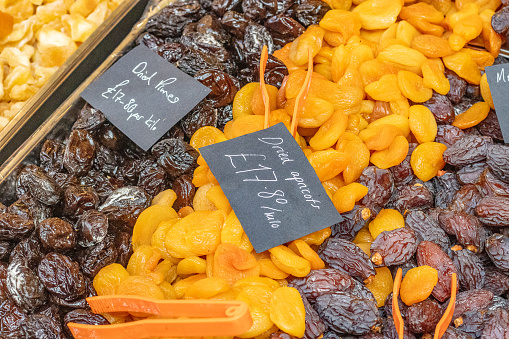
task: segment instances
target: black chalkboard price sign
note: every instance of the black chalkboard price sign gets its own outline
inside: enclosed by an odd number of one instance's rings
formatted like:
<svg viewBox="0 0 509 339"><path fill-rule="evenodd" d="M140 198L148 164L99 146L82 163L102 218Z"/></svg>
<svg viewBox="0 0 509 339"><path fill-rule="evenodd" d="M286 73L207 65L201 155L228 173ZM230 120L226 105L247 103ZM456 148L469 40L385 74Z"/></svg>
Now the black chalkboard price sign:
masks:
<svg viewBox="0 0 509 339"><path fill-rule="evenodd" d="M505 143L509 143L509 101L507 100L509 92L509 64L500 64L485 68L490 89L497 116Z"/></svg>
<svg viewBox="0 0 509 339"><path fill-rule="evenodd" d="M340 222L342 218L327 195L315 172L297 143L284 125L280 123L272 127L223 142L200 148L201 153L222 188L253 246L258 253L301 237Z"/></svg>
<svg viewBox="0 0 509 339"><path fill-rule="evenodd" d="M111 67L82 92L81 96L95 108L101 110L111 122L139 146L146 151L156 142L175 124L198 104L211 90L173 65L143 45L139 45L120 59Z"/></svg>

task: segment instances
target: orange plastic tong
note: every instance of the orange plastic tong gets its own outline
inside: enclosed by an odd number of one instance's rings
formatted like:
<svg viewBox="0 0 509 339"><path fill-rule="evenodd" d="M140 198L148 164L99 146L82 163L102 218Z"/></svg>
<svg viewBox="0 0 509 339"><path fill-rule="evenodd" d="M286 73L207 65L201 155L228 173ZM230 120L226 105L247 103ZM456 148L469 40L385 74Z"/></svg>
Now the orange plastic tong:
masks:
<svg viewBox="0 0 509 339"><path fill-rule="evenodd" d="M135 296L113 295L115 296L102 296L86 298L88 303L94 313L133 312L164 317L172 317L177 319L148 319L119 324L105 325L90 325L71 323L67 324L75 339L111 339L115 338L128 339L138 339L156 337L227 336L239 335L249 330L253 324L247 303L239 301L201 300L159 300Z"/></svg>
<svg viewBox="0 0 509 339"><path fill-rule="evenodd" d="M448 328L453 316L455 305L457 290L457 277L455 273L453 273L451 279L451 297L447 308L442 317L438 323L435 329L434 339L440 339L447 329ZM393 294L392 311L394 323L395 326L400 339L404 339L404 323L399 309L399 305L397 301L397 296L398 298L402 277L402 270L403 269L399 268L396 275L394 282L393 289Z"/></svg>

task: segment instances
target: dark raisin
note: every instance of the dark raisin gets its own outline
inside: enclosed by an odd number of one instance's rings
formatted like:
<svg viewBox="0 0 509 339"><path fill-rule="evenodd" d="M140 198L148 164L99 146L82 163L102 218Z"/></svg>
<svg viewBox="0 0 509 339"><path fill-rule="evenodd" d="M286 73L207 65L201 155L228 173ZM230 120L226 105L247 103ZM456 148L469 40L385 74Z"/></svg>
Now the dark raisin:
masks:
<svg viewBox="0 0 509 339"><path fill-rule="evenodd" d="M485 270L479 258L469 250L464 249L457 251L453 251L453 261L457 269L458 273L458 278L460 285L463 290L471 290L478 289L482 288L484 284L485 274Z"/></svg>
<svg viewBox="0 0 509 339"><path fill-rule="evenodd" d="M15 303L26 312L32 312L45 303L47 298L47 294L43 285L36 272L29 267L24 259L19 259L11 262L8 267L6 281L7 288L10 296Z"/></svg>
<svg viewBox="0 0 509 339"><path fill-rule="evenodd" d="M475 211L480 221L484 224L488 226L497 227L502 227L509 226L509 209L507 208L509 205L509 197L484 197L477 205Z"/></svg>
<svg viewBox="0 0 509 339"><path fill-rule="evenodd" d="M64 201L63 214L73 219L78 217L88 210L96 209L99 204L99 197L93 187L80 185L78 186L69 186L66 190L65 189L63 203Z"/></svg>
<svg viewBox="0 0 509 339"><path fill-rule="evenodd" d="M494 110L490 110L488 116L476 126L479 131L482 135L490 137L499 141L503 141L503 137L499 122L496 114Z"/></svg>
<svg viewBox="0 0 509 339"><path fill-rule="evenodd" d="M455 116L452 103L447 96L439 94L433 91L432 97L427 101L422 104L427 107L433 114L438 125L439 124L451 124L454 120Z"/></svg>
<svg viewBox="0 0 509 339"><path fill-rule="evenodd" d="M455 307L452 319L454 320L466 313L473 310L486 308L491 303L493 299L493 295L490 291L479 289L477 290L472 290L460 292L458 293L456 298ZM448 307L448 302L444 303L444 307Z"/></svg>
<svg viewBox="0 0 509 339"><path fill-rule="evenodd" d="M323 260L332 268L341 269L346 271L352 276L361 278L362 280L373 279L376 273L371 262L366 254L352 242L346 240L335 238L329 238L322 244L318 253Z"/></svg>
<svg viewBox="0 0 509 339"><path fill-rule="evenodd" d="M460 183L458 181L455 173L451 172L446 172L441 175L434 178L434 183L436 188L435 201L435 207L446 208L451 202L455 194L461 187Z"/></svg>
<svg viewBox="0 0 509 339"><path fill-rule="evenodd" d="M34 224L31 220L23 218L17 215L9 213L0 213L0 240L20 240L30 234L34 228Z"/></svg>
<svg viewBox="0 0 509 339"><path fill-rule="evenodd" d="M449 326L444 334L443 333L442 339L474 339L473 337L468 334L464 332L459 330L452 326Z"/></svg>
<svg viewBox="0 0 509 339"><path fill-rule="evenodd" d="M28 192L33 197L43 204L50 205L55 205L61 200L61 192L54 179L50 176L42 169L34 165L27 165L23 169L17 177L16 186L16 192L19 198Z"/></svg>
<svg viewBox="0 0 509 339"><path fill-rule="evenodd" d="M479 162L485 160L486 158L488 148L492 143L492 139L488 137L472 136L468 136L459 140L442 154L445 162L454 166L460 166L458 167L469 165L475 162Z"/></svg>
<svg viewBox="0 0 509 339"><path fill-rule="evenodd" d="M482 197L478 190L476 186L471 184L468 184L463 186L457 191L452 200L449 206L449 209L459 211L465 212L470 214L474 214L477 205L481 201Z"/></svg>
<svg viewBox="0 0 509 339"><path fill-rule="evenodd" d="M376 266L390 266L403 264L409 260L415 253L418 243L415 233L412 228L406 227L393 230L381 232L371 244L370 252L372 253L371 260Z"/></svg>
<svg viewBox="0 0 509 339"><path fill-rule="evenodd" d="M364 198L359 201L359 203L365 205L371 209L371 207L380 207L385 205L389 200L392 194L394 187L394 180L390 171L386 169L380 169L374 166L369 166L364 169L360 178L359 179L359 183L369 188L368 194Z"/></svg>
<svg viewBox="0 0 509 339"><path fill-rule="evenodd" d="M429 241L422 241L418 246L416 255L418 266L427 265L436 269L438 273L438 283L434 288L432 294L438 301L443 302L450 297L451 291L451 281L452 273L458 273L450 257L445 252L441 250L439 246Z"/></svg>
<svg viewBox="0 0 509 339"><path fill-rule="evenodd" d="M440 320L442 313L442 309L439 303L434 300L430 299L426 299L421 302L415 303L408 307L407 314L407 320L410 331L414 333L430 333L434 331L436 326Z"/></svg>
<svg viewBox="0 0 509 339"><path fill-rule="evenodd" d="M445 74L450 84L450 90L447 95L447 97L451 102L455 104L459 103L465 94L466 93L467 83L464 79L460 78L457 74L450 70L446 69Z"/></svg>
<svg viewBox="0 0 509 339"><path fill-rule="evenodd" d="M509 146L496 144L488 148L487 153L487 159L486 163L490 169L499 179L509 183Z"/></svg>
<svg viewBox="0 0 509 339"><path fill-rule="evenodd" d="M64 154L63 161L65 168L71 173L78 175L85 175L92 167L95 154L95 143L90 133L82 129L78 129L71 132L67 142Z"/></svg>
<svg viewBox="0 0 509 339"><path fill-rule="evenodd" d="M483 250L485 238L484 228L477 217L473 215L460 211L443 210L439 215L439 224L448 234L455 235L460 244L475 252L480 252Z"/></svg>
<svg viewBox="0 0 509 339"><path fill-rule="evenodd" d="M496 268L492 266L485 267L485 275L484 284L483 288L490 291L495 295L501 295L509 291L509 276Z"/></svg>
<svg viewBox="0 0 509 339"><path fill-rule="evenodd" d="M77 231L78 244L83 247L89 247L97 244L101 242L106 237L108 230L108 220L105 214L100 212L96 210L90 210L85 212L79 217L75 227Z"/></svg>
<svg viewBox="0 0 509 339"><path fill-rule="evenodd" d="M458 178L459 182L464 185L469 184L474 184L478 182L481 175L483 171L487 168L487 164L480 162L482 163L476 163L463 167L456 173Z"/></svg>
<svg viewBox="0 0 509 339"><path fill-rule="evenodd" d="M302 0L299 5L295 9L295 16L298 21L303 25L307 27L311 25L318 25L320 21L327 12L332 9L324 2L317 0Z"/></svg>
<svg viewBox="0 0 509 339"><path fill-rule="evenodd" d="M341 238L347 240L352 241L360 230L368 223L372 220L371 213L370 209L362 205L355 205L352 210L344 213L342 213L343 220L340 222L332 226L331 227L332 236L336 238Z"/></svg>
<svg viewBox="0 0 509 339"><path fill-rule="evenodd" d="M76 244L76 234L71 224L59 218L54 217L54 218L47 219L39 224L38 233L39 237L44 248L48 250L53 250L59 252L65 251L74 248Z"/></svg>
<svg viewBox="0 0 509 339"><path fill-rule="evenodd" d="M333 292L335 293L325 294L316 298L315 308L322 319L329 328L339 333L347 333L357 335L367 334L373 329L380 329L381 321L376 303L370 300L359 297L351 293L345 292Z"/></svg>
<svg viewBox="0 0 509 339"><path fill-rule="evenodd" d="M491 19L491 24L494 31L502 35L506 35L509 29L509 8L507 7L502 7L499 11L495 12Z"/></svg>
<svg viewBox="0 0 509 339"><path fill-rule="evenodd" d="M126 232L118 232L115 236L115 246L117 250L117 261L115 261L124 267L127 267L128 262L133 252L131 244L131 235Z"/></svg>
<svg viewBox="0 0 509 339"><path fill-rule="evenodd" d="M104 241L94 246L86 248L80 255L79 260L83 273L90 277L94 277L101 269L117 261L118 251L115 245L113 236L107 236Z"/></svg>
<svg viewBox="0 0 509 339"><path fill-rule="evenodd" d="M114 191L98 209L98 210L106 215L111 224L118 228L124 228L131 231L139 214L150 205L151 197L142 189L138 187L128 186L117 189Z"/></svg>
<svg viewBox="0 0 509 339"><path fill-rule="evenodd" d="M312 339L320 337L326 329L325 325L316 311L309 302L306 297L302 296L303 301L305 309L305 332L303 338L308 339Z"/></svg>
<svg viewBox="0 0 509 339"><path fill-rule="evenodd" d="M176 192L177 197L172 207L177 211L184 207L188 206L192 206L192 204L196 189L192 181L192 176L187 174L176 178L173 184L172 189Z"/></svg>
<svg viewBox="0 0 509 339"><path fill-rule="evenodd" d="M383 331L382 333L384 338L391 339L398 339L400 338L394 324L394 320L390 317L388 318L384 318L383 321ZM403 339L414 339L416 338L410 331L407 324L406 323L404 324Z"/></svg>
<svg viewBox="0 0 509 339"><path fill-rule="evenodd" d="M83 108L82 108L76 121L72 127L73 130L80 129L91 131L95 130L103 124L106 120L104 114L100 111L92 107L90 104L86 103Z"/></svg>
<svg viewBox="0 0 509 339"><path fill-rule="evenodd" d="M392 173L394 180L396 186L400 186L408 184L414 180L415 178L411 165L410 161L411 157L409 154L401 163L397 165L390 168L390 170Z"/></svg>
<svg viewBox="0 0 509 339"><path fill-rule="evenodd" d="M410 184L403 186L399 187L396 193L395 200L394 204L396 209L401 213L405 213L407 211L416 209L421 210L433 207L434 203L434 199L431 193L424 185L420 184Z"/></svg>
<svg viewBox="0 0 509 339"><path fill-rule="evenodd" d="M482 338L504 339L509 337L509 311L502 308L498 308L500 309L495 310L492 317L487 321L483 331Z"/></svg>
<svg viewBox="0 0 509 339"><path fill-rule="evenodd" d="M499 234L495 233L486 240L486 251L493 262L495 266L507 274L509 273L509 237Z"/></svg>

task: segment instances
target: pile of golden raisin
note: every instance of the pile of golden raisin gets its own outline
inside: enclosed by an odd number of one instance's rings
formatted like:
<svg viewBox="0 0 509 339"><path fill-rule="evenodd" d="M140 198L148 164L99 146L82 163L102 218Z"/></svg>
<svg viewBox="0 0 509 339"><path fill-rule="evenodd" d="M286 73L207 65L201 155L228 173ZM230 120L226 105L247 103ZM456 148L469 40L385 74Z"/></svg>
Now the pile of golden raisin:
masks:
<svg viewBox="0 0 509 339"><path fill-rule="evenodd" d="M297 140L339 212L349 212L369 189L356 181L370 163L384 170L399 164L409 155L409 143L419 144L411 153L411 168L418 178L426 182L436 176L445 164L442 155L447 146L434 141L437 133L437 124L433 113L422 104L431 98L433 91L445 95L451 88L443 70L449 69L471 84L479 85L485 102L479 102L455 118L453 126L464 129L474 126L485 119L493 105L484 67L492 65L503 41L491 28L491 18L501 1L493 0L429 0L420 2L396 0L326 0L331 8L318 25L309 27L300 37L273 54L287 65L289 74L280 89L267 84L270 107L270 126L282 122L289 130L297 96L306 78L309 48L313 57L313 73L310 88L304 106L299 108ZM140 295L162 299L180 298L241 300L248 303L254 323L252 328L239 338L265 338L279 329L296 337L303 337L305 313L303 303L297 290L286 286L287 276L304 277L311 271L326 267L315 250L332 234L329 228L259 254L255 252L227 199L204 159L200 156L192 183L197 187L192 207L186 207L177 212L171 208L177 196L171 189L160 193L137 220L132 239L134 253L126 269L117 263L103 268L94 279L94 286L99 295L121 294ZM233 120L227 123L223 131L213 127L203 127L194 134L189 143L196 149L264 129L264 104L259 83L249 83L236 94L233 106ZM370 246L380 233L405 227L405 217L395 209L382 209L367 226L359 231L353 242L374 261L378 258L370 252ZM401 299L408 305L427 299L437 282L437 271L428 265L409 270L401 286ZM381 267L365 283L381 307L392 290L394 280L388 267ZM118 323L130 318L109 316L110 321ZM469 43L484 46L485 50L469 49ZM363 219L369 219L371 210L365 209Z"/></svg>

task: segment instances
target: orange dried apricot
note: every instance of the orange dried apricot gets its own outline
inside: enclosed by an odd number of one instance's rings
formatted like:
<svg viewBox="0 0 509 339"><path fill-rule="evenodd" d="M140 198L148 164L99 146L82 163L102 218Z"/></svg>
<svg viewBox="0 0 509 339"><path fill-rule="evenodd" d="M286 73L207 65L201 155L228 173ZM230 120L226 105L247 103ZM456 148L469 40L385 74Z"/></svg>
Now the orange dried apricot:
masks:
<svg viewBox="0 0 509 339"><path fill-rule="evenodd" d="M331 149L326 150L313 152L308 158L308 160L315 171L320 181L325 181L331 179L336 176L344 170L348 164L349 158L345 153L341 152Z"/></svg>
<svg viewBox="0 0 509 339"><path fill-rule="evenodd" d="M252 338L261 335L271 329L274 325L270 318L269 312L265 311L261 306L257 304L249 305L249 309L253 323L253 324L249 330L241 335L236 336L242 338Z"/></svg>
<svg viewBox="0 0 509 339"><path fill-rule="evenodd" d="M184 299L208 299L220 293L227 292L230 288L229 283L224 279L216 277L206 277L206 278L199 280L195 282L186 289L184 293Z"/></svg>
<svg viewBox="0 0 509 339"><path fill-rule="evenodd" d="M406 157L408 153L409 145L408 140L403 136L396 136L388 148L383 150L373 152L370 158L370 162L379 168L384 169L399 165Z"/></svg>
<svg viewBox="0 0 509 339"><path fill-rule="evenodd" d="M153 282L148 277L142 276L130 276L124 278L120 283L117 289L115 294L122 295L129 295L138 296L157 299L161 300L164 299L164 294L160 288Z"/></svg>
<svg viewBox="0 0 509 339"><path fill-rule="evenodd" d="M453 121L452 125L461 129L469 128L475 126L485 119L488 115L490 108L489 104L485 102L478 102L474 104L464 112L460 114L455 116L455 120Z"/></svg>
<svg viewBox="0 0 509 339"><path fill-rule="evenodd" d="M445 95L449 92L450 88L449 80L445 77L444 73L436 62L432 60L426 60L422 65L423 82L425 86L431 88L440 94Z"/></svg>
<svg viewBox="0 0 509 339"><path fill-rule="evenodd" d="M132 242L134 252L142 245L149 245L153 234L161 222L167 221L178 217L177 213L170 206L164 205L155 205L147 208L140 214L133 229Z"/></svg>
<svg viewBox="0 0 509 339"><path fill-rule="evenodd" d="M255 89L260 87L260 83L248 83L237 92L234 98L232 110L233 118L235 120L241 117L253 114L251 106L251 102Z"/></svg>
<svg viewBox="0 0 509 339"><path fill-rule="evenodd" d="M127 271L122 265L114 263L107 266L101 269L94 278L93 283L94 288L99 296L108 295L114 295L118 287L125 277L129 277L129 273Z"/></svg>
<svg viewBox="0 0 509 339"><path fill-rule="evenodd" d="M321 269L325 267L325 265L323 261L318 255L307 243L300 239L296 239L287 246L297 254L301 255L305 259L309 261L311 266L311 269L315 270L316 269Z"/></svg>
<svg viewBox="0 0 509 339"><path fill-rule="evenodd" d="M343 170L342 174L344 179L344 183L347 184L353 183L355 181L361 176L362 172L369 164L370 153L368 147L360 140L353 140L348 142L347 142L343 150L350 160L349 161L347 167Z"/></svg>
<svg viewBox="0 0 509 339"><path fill-rule="evenodd" d="M376 100L387 101L387 102L392 101L399 100L402 96L400 89L398 85L398 77L394 74L387 74L382 76L379 80L371 83L364 88L366 92L372 99Z"/></svg>
<svg viewBox="0 0 509 339"><path fill-rule="evenodd" d="M487 82L487 77L486 73L484 73L481 78L480 87L481 94L484 101L493 109L495 109L495 108L488 81Z"/></svg>
<svg viewBox="0 0 509 339"><path fill-rule="evenodd" d="M383 125L393 125L397 127L402 131L404 136L408 136L410 132L409 123L408 118L404 116L396 114L393 114L380 118L370 123L370 128L374 128Z"/></svg>
<svg viewBox="0 0 509 339"><path fill-rule="evenodd" d="M356 236L352 242L356 244L367 243L371 244L374 240L374 239L371 234L368 226L365 226L358 232ZM370 217L371 213L368 207L362 210L362 215L364 220L368 220Z"/></svg>
<svg viewBox="0 0 509 339"><path fill-rule="evenodd" d="M492 17L495 13L494 10L488 9L482 11L479 15L482 21L482 36L485 48L495 57L497 57L500 51L501 46L503 42L502 36L494 31L491 23Z"/></svg>
<svg viewBox="0 0 509 339"><path fill-rule="evenodd" d="M404 136L404 132L398 127L393 125L374 125L370 124L368 128L360 132L359 136L369 150L383 150L388 148L392 144L395 137L400 136Z"/></svg>
<svg viewBox="0 0 509 339"><path fill-rule="evenodd" d="M403 21L398 22L398 24L396 32L396 37L395 35L396 40L402 41L407 45L405 46L410 46L412 42L416 37L421 35L417 29L405 20L401 20Z"/></svg>
<svg viewBox="0 0 509 339"><path fill-rule="evenodd" d="M341 111L335 111L328 120L323 123L313 137L309 140L309 144L313 149L318 150L323 150L332 146L336 143L340 136L345 132L348 122L348 115Z"/></svg>
<svg viewBox="0 0 509 339"><path fill-rule="evenodd" d="M187 289L196 282L198 281L206 278L206 274L195 274L197 275L192 275L186 278L177 281L172 285L174 289L176 296L177 299L181 299L184 295Z"/></svg>
<svg viewBox="0 0 509 339"><path fill-rule="evenodd" d="M218 246L214 255L213 274L214 277L220 277L228 281L232 286L237 280L251 276L259 276L260 267L254 256L244 250L233 244L225 243Z"/></svg>
<svg viewBox="0 0 509 339"><path fill-rule="evenodd" d="M401 283L400 296L403 302L408 306L426 299L430 296L434 288L438 281L438 273L436 269L425 264L424 266L415 267L407 271Z"/></svg>
<svg viewBox="0 0 509 339"><path fill-rule="evenodd" d="M391 24L395 23L398 16L399 15L403 5L403 1L399 0L366 0L361 3L352 10L355 13L359 14L362 25L362 28L369 30L383 29L388 28Z"/></svg>
<svg viewBox="0 0 509 339"><path fill-rule="evenodd" d="M335 110L333 105L329 102L323 99L313 96L308 96L305 101L304 106L299 108L298 115L298 126L306 128L314 128L319 127L326 121L331 117ZM289 112L293 112L295 104L295 99L288 99L285 105L285 109Z"/></svg>
<svg viewBox="0 0 509 339"><path fill-rule="evenodd" d="M304 277L310 272L311 268L309 261L299 256L289 248L283 245L282 245L269 249L271 259L278 268L285 272L293 275L297 277Z"/></svg>
<svg viewBox="0 0 509 339"><path fill-rule="evenodd" d="M356 202L363 198L368 192L368 188L364 185L357 183L353 182L340 188L334 195L332 200L335 206L339 213L347 212L353 209Z"/></svg>
<svg viewBox="0 0 509 339"><path fill-rule="evenodd" d="M151 205L163 205L172 207L177 197L175 192L171 189L167 189L157 194L152 200Z"/></svg>
<svg viewBox="0 0 509 339"><path fill-rule="evenodd" d="M203 147L222 141L226 140L226 139L222 131L212 126L204 126L197 130L192 136L190 141L190 145L197 150L202 147Z"/></svg>
<svg viewBox="0 0 509 339"><path fill-rule="evenodd" d="M320 245L331 235L331 231L330 227L328 227L323 229L312 233L300 238L300 239L304 241L309 245Z"/></svg>
<svg viewBox="0 0 509 339"><path fill-rule="evenodd" d="M274 291L280 287L280 284L275 280L270 278L264 277L249 277L238 280L232 287L233 288L239 288L241 289L246 286L261 286L268 287Z"/></svg>
<svg viewBox="0 0 509 339"><path fill-rule="evenodd" d="M219 185L215 185L209 189L206 193L206 197L213 203L218 210L223 210L226 214L230 213L232 209L228 200L228 199Z"/></svg>
<svg viewBox="0 0 509 339"><path fill-rule="evenodd" d="M177 274L182 275L188 275L195 274L206 273L206 260L200 257L195 256L191 256L181 260L177 265Z"/></svg>
<svg viewBox="0 0 509 339"><path fill-rule="evenodd" d="M255 88L252 95L250 106L253 114L261 115L265 115L265 106L263 100L261 88L260 84L258 82L258 87ZM270 111L276 110L276 100L278 91L277 87L270 85L265 85L269 98Z"/></svg>
<svg viewBox="0 0 509 339"><path fill-rule="evenodd" d="M413 72L421 76L421 67L422 63L426 60L426 56L425 56L420 52L416 50L406 46L398 44L394 44L387 47L385 49L378 53L377 60L381 62L389 63L399 68Z"/></svg>
<svg viewBox="0 0 509 339"><path fill-rule="evenodd" d="M346 44L351 36L360 35L361 23L360 18L358 14L350 11L337 9L333 9L328 11L322 19L318 25L328 31L338 33L341 35L341 44Z"/></svg>
<svg viewBox="0 0 509 339"><path fill-rule="evenodd" d="M221 233L221 229L225 221L226 215L224 211L218 210L211 213L201 219L200 221L193 224L186 225L187 227L184 236L184 240L188 249L193 253L195 253L199 256L206 255L214 253L217 247L220 243Z"/></svg>
<svg viewBox="0 0 509 339"><path fill-rule="evenodd" d="M291 44L289 57L292 62L299 66L304 65L308 62L308 49L311 49L312 57L316 56L321 48L325 31L322 27L311 25L306 30L304 33L294 40Z"/></svg>
<svg viewBox="0 0 509 339"><path fill-rule="evenodd" d="M434 116L431 112L426 106L420 105L412 105L409 110L409 123L410 129L413 134L419 143L429 142L434 141L437 133L437 124Z"/></svg>
<svg viewBox="0 0 509 339"><path fill-rule="evenodd" d="M435 142L426 142L417 146L416 149L412 152L411 159L411 166L414 173L420 180L427 181L433 178L445 165L442 155L447 148L447 146L443 144Z"/></svg>
<svg viewBox="0 0 509 339"><path fill-rule="evenodd" d="M471 56L473 60L477 65L480 70L484 71L485 67L493 65L494 61L494 58L492 54L487 51L473 50L475 49L468 48L464 48L460 51L465 52Z"/></svg>
<svg viewBox="0 0 509 339"><path fill-rule="evenodd" d="M453 53L448 41L440 37L428 34L424 34L415 36L411 43L411 47L417 50L427 57L443 57L449 55Z"/></svg>
<svg viewBox="0 0 509 339"><path fill-rule="evenodd" d="M258 261L260 265L260 276L267 277L274 279L286 279L289 275L289 273L287 273L279 269L274 263L271 259L259 259Z"/></svg>
<svg viewBox="0 0 509 339"><path fill-rule="evenodd" d="M384 231L388 231L404 227L405 223L404 218L399 211L392 209L382 209L377 215L369 224L369 231L374 239L376 239L378 235Z"/></svg>
<svg viewBox="0 0 509 339"><path fill-rule="evenodd" d="M142 245L132 254L130 258L127 266L127 270L130 275L144 275L149 273L155 269L161 258L161 255L158 250L149 245Z"/></svg>
<svg viewBox="0 0 509 339"><path fill-rule="evenodd" d="M479 85L481 78L481 73L477 65L473 59L471 55L463 51L460 51L450 55L442 58L445 66L449 69L453 71L459 76L464 79L468 82L475 85Z"/></svg>
<svg viewBox="0 0 509 339"><path fill-rule="evenodd" d="M166 232L180 219L177 218L161 223L156 230L152 236L150 243L152 247L158 250L161 255L161 258L166 259L170 259L171 257L167 250L165 246Z"/></svg>
<svg viewBox="0 0 509 339"><path fill-rule="evenodd" d="M365 285L373 294L376 300L378 307L383 307L386 299L389 294L392 293L393 287L393 280L391 272L388 267L378 267L380 268L375 268L376 274L373 280Z"/></svg>
<svg viewBox="0 0 509 339"><path fill-rule="evenodd" d="M300 339L304 335L305 329L305 317L306 313L302 299L298 290L292 287L281 287L273 292L270 301L270 318L277 327L287 333Z"/></svg>
<svg viewBox="0 0 509 339"><path fill-rule="evenodd" d="M232 125L233 138L258 131L264 129L264 116L260 115L247 115L234 120L233 127Z"/></svg>
<svg viewBox="0 0 509 339"><path fill-rule="evenodd" d="M412 72L408 71L400 71L397 76L399 88L402 94L409 99L414 102L420 103L429 100L432 96L432 89L424 85L423 78L416 74Z"/></svg>

